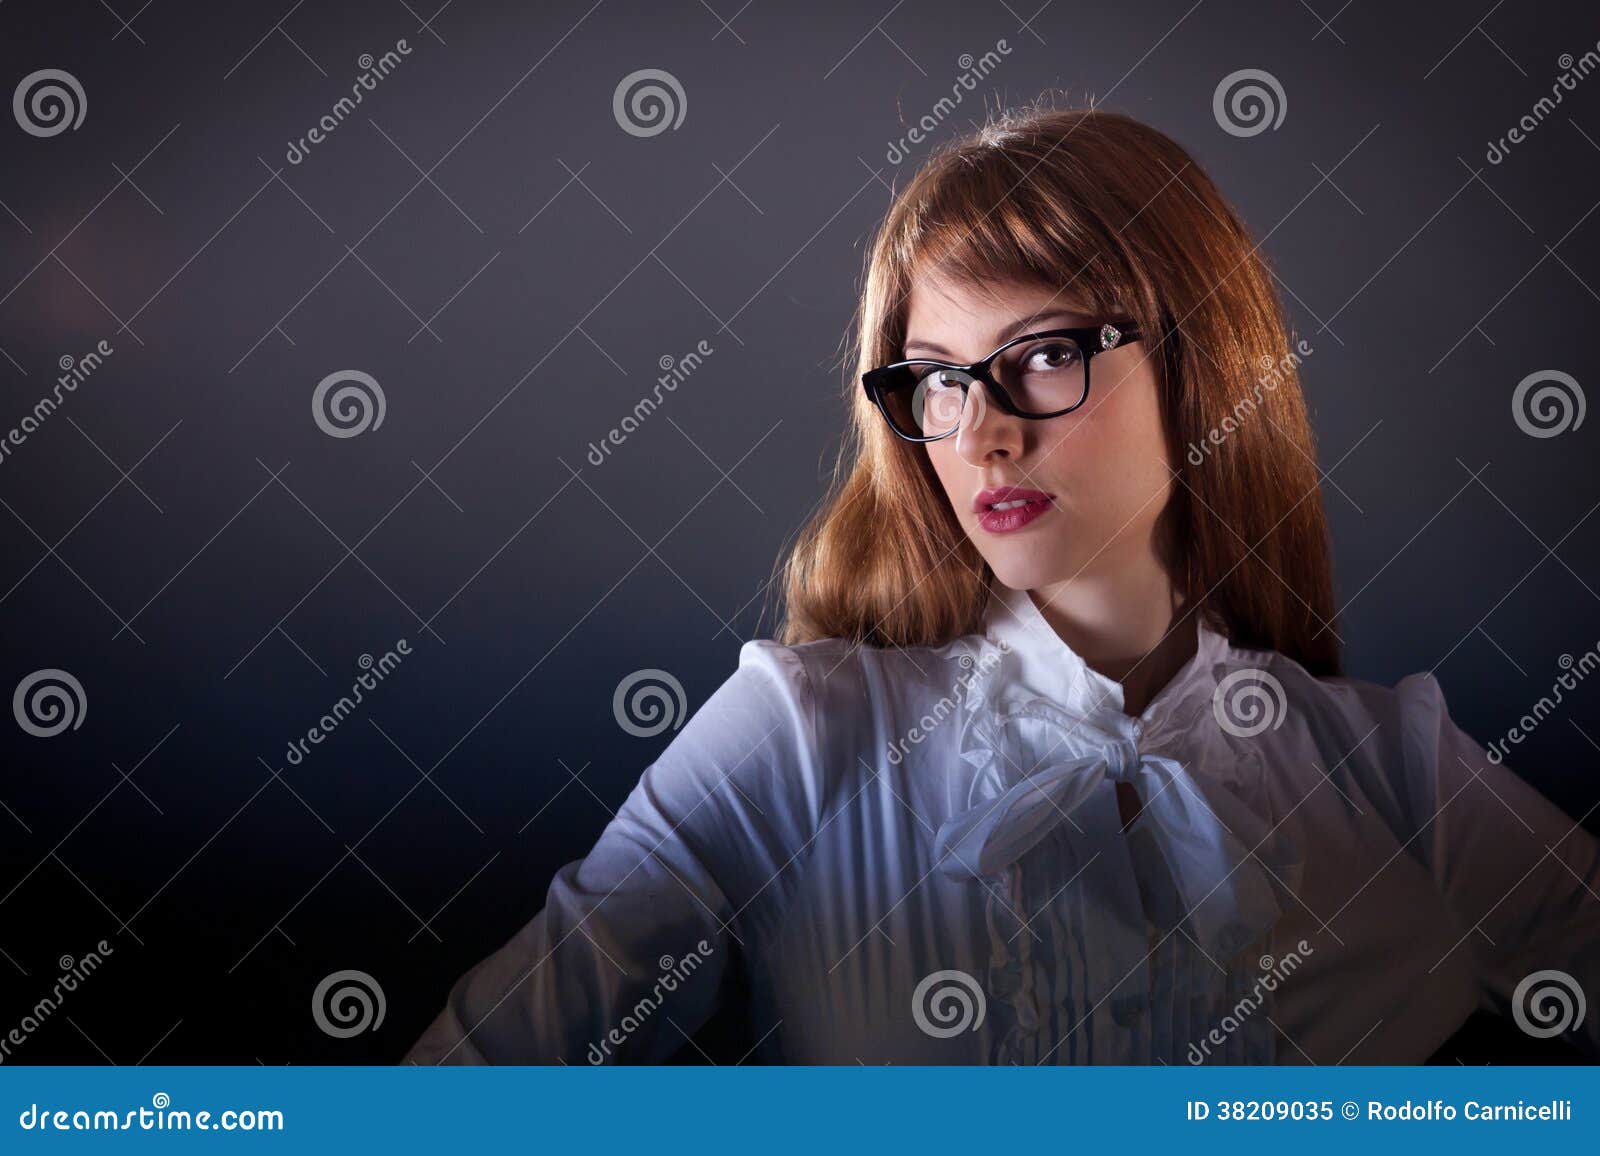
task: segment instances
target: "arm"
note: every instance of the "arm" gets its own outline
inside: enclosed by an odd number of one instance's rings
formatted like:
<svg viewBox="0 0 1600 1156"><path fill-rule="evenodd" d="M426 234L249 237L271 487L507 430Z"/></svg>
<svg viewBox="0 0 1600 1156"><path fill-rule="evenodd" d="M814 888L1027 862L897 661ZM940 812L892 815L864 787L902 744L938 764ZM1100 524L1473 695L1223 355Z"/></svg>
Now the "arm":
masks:
<svg viewBox="0 0 1600 1156"><path fill-rule="evenodd" d="M775 901L787 889L768 886L809 839L816 796L811 694L802 665L793 651L769 642L750 642L741 649L739 668L691 719L642 778L586 858L562 867L549 887L545 908L512 939L455 983L444 1009L405 1058L414 1063L547 1063L658 1062L668 1056L710 1015L745 906Z"/></svg>
<svg viewBox="0 0 1600 1156"><path fill-rule="evenodd" d="M1485 1008L1537 1029L1565 1018L1569 1022L1561 1037L1590 1056L1600 1056L1600 846L1591 834L1503 764L1491 760L1487 751L1451 721L1436 679L1415 674L1399 683L1410 789L1421 817L1435 816L1420 842L1442 894L1468 934L1454 950L1472 953L1478 959ZM1541 1010L1539 1000L1564 987L1575 1012L1574 985L1583 995L1587 1013L1579 1023L1551 1002ZM1518 985L1536 973L1554 971L1571 978L1533 981L1519 996Z"/></svg>

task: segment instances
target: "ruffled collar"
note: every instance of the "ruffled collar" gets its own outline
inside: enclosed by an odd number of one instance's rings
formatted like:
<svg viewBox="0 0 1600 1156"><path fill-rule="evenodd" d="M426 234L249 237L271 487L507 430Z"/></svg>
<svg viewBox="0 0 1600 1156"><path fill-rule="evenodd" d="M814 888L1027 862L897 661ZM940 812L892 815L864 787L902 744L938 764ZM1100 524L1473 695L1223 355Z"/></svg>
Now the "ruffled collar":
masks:
<svg viewBox="0 0 1600 1156"><path fill-rule="evenodd" d="M994 585L986 633L971 664L960 720L959 756L971 767L965 799L937 832L940 870L956 878L985 878L1009 871L1026 853L1064 825L1076 826L1070 815L1108 781L1133 783L1145 805L1139 820L1159 845L1188 904L1188 922L1206 948L1230 955L1273 924L1291 899L1304 859L1273 825L1238 794L1241 763L1261 764L1255 750L1238 750L1217 723L1214 699L1231 657L1228 639L1199 622L1196 652L1136 719L1123 714L1121 685L1095 671L1054 632L1027 594Z"/></svg>
<svg viewBox="0 0 1600 1156"><path fill-rule="evenodd" d="M1208 698L1215 689L1218 667L1229 660L1229 640L1196 616L1197 645L1195 653L1135 720L1125 714L1122 684L1093 669L1055 632L1026 590L1009 589L992 579L985 624L987 639L1005 654L986 690L1003 693L1008 701L1043 700L1076 717L1090 720L1117 734L1148 731L1163 721L1170 721L1197 698Z"/></svg>

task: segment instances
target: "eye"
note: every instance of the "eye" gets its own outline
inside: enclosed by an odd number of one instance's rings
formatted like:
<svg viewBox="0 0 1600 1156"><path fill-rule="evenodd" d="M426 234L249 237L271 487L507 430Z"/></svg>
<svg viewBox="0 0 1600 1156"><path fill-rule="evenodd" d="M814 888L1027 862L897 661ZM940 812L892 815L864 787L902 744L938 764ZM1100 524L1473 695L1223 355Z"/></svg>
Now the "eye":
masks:
<svg viewBox="0 0 1600 1156"><path fill-rule="evenodd" d="M1028 348L1019 361L1023 374L1041 374L1076 368L1082 356L1076 345L1068 341L1055 340L1039 343Z"/></svg>
<svg viewBox="0 0 1600 1156"><path fill-rule="evenodd" d="M959 389L964 380L963 376L942 366L934 365L917 365L909 368L915 382L930 389Z"/></svg>

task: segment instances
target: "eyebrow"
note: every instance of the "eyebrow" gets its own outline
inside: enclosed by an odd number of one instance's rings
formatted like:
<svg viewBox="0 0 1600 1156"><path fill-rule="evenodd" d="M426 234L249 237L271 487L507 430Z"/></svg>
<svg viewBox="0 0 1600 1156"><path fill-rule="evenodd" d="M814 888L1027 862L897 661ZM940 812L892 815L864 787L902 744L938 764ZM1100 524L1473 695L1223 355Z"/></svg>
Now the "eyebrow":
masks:
<svg viewBox="0 0 1600 1156"><path fill-rule="evenodd" d="M1021 318L1004 327L994 335L994 344L991 348L1003 345L1015 337L1031 330L1044 322L1072 316L1076 311L1069 309L1058 309ZM927 351L951 360L955 356L935 342L916 338L905 341L901 352L908 355L910 349Z"/></svg>

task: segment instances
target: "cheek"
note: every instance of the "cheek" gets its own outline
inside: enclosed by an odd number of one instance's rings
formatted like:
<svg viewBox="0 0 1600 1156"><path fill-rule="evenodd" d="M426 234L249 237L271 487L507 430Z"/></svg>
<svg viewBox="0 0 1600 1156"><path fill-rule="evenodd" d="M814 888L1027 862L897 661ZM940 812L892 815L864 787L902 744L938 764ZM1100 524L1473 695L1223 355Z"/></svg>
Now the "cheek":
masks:
<svg viewBox="0 0 1600 1156"><path fill-rule="evenodd" d="M1067 490L1089 498L1106 512L1135 510L1170 483L1171 470L1155 381L1131 378L1079 411L1060 420L1042 423L1040 447L1050 475L1063 481ZM1162 503L1158 500L1151 504L1158 511Z"/></svg>
<svg viewBox="0 0 1600 1156"><path fill-rule="evenodd" d="M971 472L971 468L955 450L954 438L934 442L926 443L925 451L947 499L959 509L958 497Z"/></svg>

